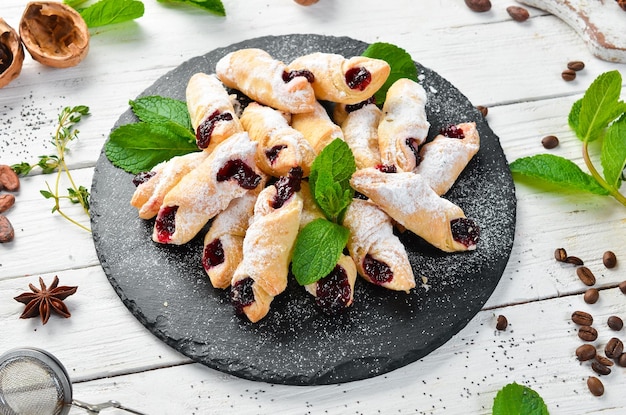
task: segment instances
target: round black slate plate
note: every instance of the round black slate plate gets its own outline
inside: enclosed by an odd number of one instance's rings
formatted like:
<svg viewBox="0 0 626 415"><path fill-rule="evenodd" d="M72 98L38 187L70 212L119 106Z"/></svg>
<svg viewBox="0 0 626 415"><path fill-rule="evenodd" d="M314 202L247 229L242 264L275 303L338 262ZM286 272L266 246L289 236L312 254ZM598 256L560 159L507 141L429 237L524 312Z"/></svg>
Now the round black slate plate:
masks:
<svg viewBox="0 0 626 415"><path fill-rule="evenodd" d="M258 324L252 324L234 314L226 292L212 288L201 267L201 237L182 247L158 245L151 241L152 222L138 219L136 210L128 204L134 189L131 175L113 166L103 153L97 163L91 194L92 229L96 248L106 275L127 308L156 336L183 354L214 369L248 379L284 384L305 385L340 383L373 377L416 361L442 345L466 325L481 308L496 287L508 260L514 237L516 202L511 175L498 139L465 96L433 71L416 64L428 96L427 112L431 127L431 139L441 126L467 121L476 121L481 137L481 149L446 197L462 207L468 217L474 218L481 227L481 238L476 251L452 254L438 252L413 235L402 234L419 286L409 294L391 292L357 280L354 306L347 312L337 317L328 317L318 311L311 297L292 280L286 291L274 300L270 314ZM289 35L252 39L193 58L160 78L142 94L167 96L183 100L187 80L196 72L213 72L216 62L228 52L243 48L257 47L286 62L300 55L317 51L338 53L348 57L361 54L368 44L350 38L313 35ZM115 126L137 121L128 109L119 119ZM421 286L421 277L426 277L429 288Z"/></svg>

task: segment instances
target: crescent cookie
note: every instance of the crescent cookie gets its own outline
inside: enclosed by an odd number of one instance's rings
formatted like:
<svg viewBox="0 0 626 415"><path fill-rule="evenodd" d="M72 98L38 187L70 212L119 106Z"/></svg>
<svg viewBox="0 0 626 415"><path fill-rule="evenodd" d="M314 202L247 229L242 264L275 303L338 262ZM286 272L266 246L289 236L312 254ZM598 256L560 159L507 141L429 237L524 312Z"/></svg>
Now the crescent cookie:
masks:
<svg viewBox="0 0 626 415"><path fill-rule="evenodd" d="M313 89L306 76L294 76L289 74L284 63L275 59L266 52L260 49L248 48L229 53L219 60L216 65L216 73L218 78L228 87L239 90L253 100L282 111L293 113L307 112L312 111L315 100L315 95Z"/></svg>
<svg viewBox="0 0 626 415"><path fill-rule="evenodd" d="M425 107L427 98L424 88L418 83L406 78L402 78L393 83L387 93L385 102L382 110L383 114L378 127L379 146L382 164L396 167L398 171L412 171L417 164L418 147L425 141L431 124L427 120Z"/></svg>
<svg viewBox="0 0 626 415"><path fill-rule="evenodd" d="M439 196L420 175L411 172L385 173L373 168L369 168L356 171L349 182L355 190L365 195L397 222L404 227L422 238L432 245L447 252L475 250L479 235L479 229L473 220L466 218L462 209L453 203Z"/></svg>
<svg viewBox="0 0 626 415"><path fill-rule="evenodd" d="M379 147L378 132L378 127L382 113L380 109L373 103L367 103L361 107L348 111L341 126L344 134L344 140L351 149L355 159L357 169L380 166L381 162Z"/></svg>
<svg viewBox="0 0 626 415"><path fill-rule="evenodd" d="M404 245L393 232L393 225L390 217L370 201L354 198L347 210L343 223L350 231L347 247L359 273L366 281L389 289L406 292L415 287L415 279Z"/></svg>
<svg viewBox="0 0 626 415"><path fill-rule="evenodd" d="M202 73L196 73L190 78L186 90L186 100L191 122L196 136L196 141L199 148L210 152L218 144L235 133L242 132L243 128L237 116L229 95L220 81L214 74L209 75Z"/></svg>
<svg viewBox="0 0 626 415"><path fill-rule="evenodd" d="M382 60L359 56L355 56L348 59L337 54L318 52L298 57L289 64L288 69L292 71L310 71L314 77L312 84L317 99L346 104L356 104L374 95L383 85L389 76L391 68L388 63Z"/></svg>
<svg viewBox="0 0 626 415"><path fill-rule="evenodd" d="M450 127L432 141L422 146L420 150L420 161L414 171L422 176L439 196L448 192L468 163L479 150L480 146L480 138L474 122L457 124L452 130Z"/></svg>
<svg viewBox="0 0 626 415"><path fill-rule="evenodd" d="M353 303L354 295L354 290L357 274L356 267L351 257L346 255L341 254L339 261L331 273L324 277L314 283L305 285L305 290L310 294L314 296L316 304L325 314L332 315L336 314L344 310Z"/></svg>
<svg viewBox="0 0 626 415"><path fill-rule="evenodd" d="M318 102L316 102L314 110L310 112L298 114L293 114L291 118L291 127L300 132L309 143L314 150L315 154L319 154L330 142L337 138L343 139L344 137L341 128L331 120L325 108Z"/></svg>

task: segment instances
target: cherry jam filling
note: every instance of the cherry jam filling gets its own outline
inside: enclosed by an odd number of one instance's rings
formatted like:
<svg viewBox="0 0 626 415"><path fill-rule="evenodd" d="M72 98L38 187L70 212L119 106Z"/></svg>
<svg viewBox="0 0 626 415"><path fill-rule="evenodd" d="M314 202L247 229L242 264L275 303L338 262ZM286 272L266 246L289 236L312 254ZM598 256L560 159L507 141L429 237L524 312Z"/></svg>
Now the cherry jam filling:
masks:
<svg viewBox="0 0 626 415"><path fill-rule="evenodd" d="M276 187L277 191L271 205L273 209L278 209L283 206L286 201L296 192L300 191L303 172L301 167L297 166L290 169L288 176L281 177L274 185Z"/></svg>
<svg viewBox="0 0 626 415"><path fill-rule="evenodd" d="M147 171L149 172L142 172L137 174L132 180L132 182L136 187L146 182L151 178L155 176L156 172L152 171Z"/></svg>
<svg viewBox="0 0 626 415"><path fill-rule="evenodd" d="M317 281L316 286L316 303L324 313L331 315L336 314L344 310L350 301L351 293L351 289L346 271L341 265L336 265L331 273Z"/></svg>
<svg viewBox="0 0 626 415"><path fill-rule="evenodd" d="M162 243L166 243L170 241L172 236L175 231L176 226L175 221L175 216L179 206L164 206L160 211L156 219L155 223L155 227L158 241Z"/></svg>
<svg viewBox="0 0 626 415"><path fill-rule="evenodd" d="M349 113L356 111L360 109L369 104L375 104L376 102L375 97L373 96L364 101L354 104L347 104L345 107L346 112Z"/></svg>
<svg viewBox="0 0 626 415"><path fill-rule="evenodd" d="M451 230L453 238L455 241L469 248L475 246L479 240L480 232L478 225L472 220L467 218L458 218L451 221Z"/></svg>
<svg viewBox="0 0 626 415"><path fill-rule="evenodd" d="M287 83L297 77L305 77L309 83L313 83L315 79L315 77L313 73L308 70L304 69L300 70L283 71L282 78L285 83Z"/></svg>
<svg viewBox="0 0 626 415"><path fill-rule="evenodd" d="M280 151L288 147L286 146L288 145L276 145L265 151L266 156L268 159L271 165L273 165L278 157Z"/></svg>
<svg viewBox="0 0 626 415"><path fill-rule="evenodd" d="M370 83L372 79L371 74L366 68L362 67L358 67L349 69L345 74L345 81L350 89L357 89L361 91L365 90Z"/></svg>
<svg viewBox="0 0 626 415"><path fill-rule="evenodd" d="M416 161L416 165L419 165L421 158L419 154L419 147L418 140L412 137L408 137L405 142L406 144L414 154Z"/></svg>
<svg viewBox="0 0 626 415"><path fill-rule="evenodd" d="M203 255L202 260L203 268L207 271L214 267L223 263L225 259L225 256L222 244L219 238L218 238L206 245L203 251Z"/></svg>
<svg viewBox="0 0 626 415"><path fill-rule="evenodd" d="M382 284L389 282L393 279L393 273L390 267L385 263L381 261L374 259L371 255L367 254L363 261L363 265L364 271L373 283L381 285Z"/></svg>
<svg viewBox="0 0 626 415"><path fill-rule="evenodd" d="M235 179L240 186L245 189L255 189L261 180L261 176L255 173L254 170L241 160L239 158L234 160L228 160L218 172L216 178L218 182Z"/></svg>
<svg viewBox="0 0 626 415"><path fill-rule="evenodd" d="M236 313L240 315L244 313L243 309L248 306L254 303L255 299L253 289L253 285L254 281L251 277L247 277L234 283L231 288L230 297Z"/></svg>
<svg viewBox="0 0 626 415"><path fill-rule="evenodd" d="M465 138L463 130L455 125L449 125L449 126L441 128L440 130L440 134L450 138L464 139Z"/></svg>
<svg viewBox="0 0 626 415"><path fill-rule="evenodd" d="M208 147L212 136L213 131L217 122L224 120L229 121L233 119L232 114L228 112L222 113L218 110L216 110L199 125L196 131L196 138L197 144L200 149L204 149Z"/></svg>
<svg viewBox="0 0 626 415"><path fill-rule="evenodd" d="M380 164L376 166L377 167L375 168L384 173L396 173L397 171L397 167L394 165Z"/></svg>

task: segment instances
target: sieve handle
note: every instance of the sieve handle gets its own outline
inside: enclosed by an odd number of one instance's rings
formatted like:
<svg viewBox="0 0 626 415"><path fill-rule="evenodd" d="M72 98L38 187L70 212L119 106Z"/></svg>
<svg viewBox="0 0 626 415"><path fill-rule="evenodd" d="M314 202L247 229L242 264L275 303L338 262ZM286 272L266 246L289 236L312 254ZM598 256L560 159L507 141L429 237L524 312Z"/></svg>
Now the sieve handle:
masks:
<svg viewBox="0 0 626 415"><path fill-rule="evenodd" d="M120 409L133 414L140 415L147 415L143 413L126 407L125 407L118 402L113 400L104 403L98 404L89 404L81 401L73 400L72 403L73 405L81 408L87 410L91 414L99 414L102 409L111 408L115 408Z"/></svg>

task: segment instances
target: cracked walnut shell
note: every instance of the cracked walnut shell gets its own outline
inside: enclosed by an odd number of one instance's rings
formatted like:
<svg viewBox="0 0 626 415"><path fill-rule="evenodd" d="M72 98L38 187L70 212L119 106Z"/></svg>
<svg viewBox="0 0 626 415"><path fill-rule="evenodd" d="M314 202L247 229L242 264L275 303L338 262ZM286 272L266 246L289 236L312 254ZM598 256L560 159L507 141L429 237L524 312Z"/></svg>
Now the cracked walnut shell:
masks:
<svg viewBox="0 0 626 415"><path fill-rule="evenodd" d="M20 74L24 58L24 52L22 44L16 31L11 27L0 17L0 88L6 86Z"/></svg>
<svg viewBox="0 0 626 415"><path fill-rule="evenodd" d="M41 1L43 2L31 2L27 5L20 22L19 30L24 46L35 60L45 65L58 68L64 68L74 66L81 62L88 53L89 45L89 32L86 23L77 11L63 3Z"/></svg>

